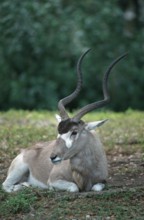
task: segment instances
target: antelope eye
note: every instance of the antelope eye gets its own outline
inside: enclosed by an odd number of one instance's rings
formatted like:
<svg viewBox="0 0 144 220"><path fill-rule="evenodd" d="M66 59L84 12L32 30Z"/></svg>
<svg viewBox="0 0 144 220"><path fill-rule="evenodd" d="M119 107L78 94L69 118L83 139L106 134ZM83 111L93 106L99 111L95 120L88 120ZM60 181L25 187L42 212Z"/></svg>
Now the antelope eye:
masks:
<svg viewBox="0 0 144 220"><path fill-rule="evenodd" d="M73 131L71 134L71 136L76 136L77 135L77 131Z"/></svg>

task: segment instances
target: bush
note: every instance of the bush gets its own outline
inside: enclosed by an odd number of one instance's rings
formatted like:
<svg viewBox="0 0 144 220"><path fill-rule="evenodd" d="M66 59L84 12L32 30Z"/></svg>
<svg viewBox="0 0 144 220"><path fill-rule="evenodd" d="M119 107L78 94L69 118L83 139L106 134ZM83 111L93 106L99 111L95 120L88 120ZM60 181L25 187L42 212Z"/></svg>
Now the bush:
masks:
<svg viewBox="0 0 144 220"><path fill-rule="evenodd" d="M63 0L49 1L31 1L27 0L23 1L13 0L13 4L8 0L2 0L0 4L0 71L0 86L1 90L0 97L0 109L5 110L10 108L37 109L48 109L53 110L57 108L57 101L61 98L71 93L75 87L76 80L75 71L76 62L81 53L90 47L94 49L91 53L87 55L83 64L84 78L84 87L78 99L70 105L71 109L94 101L102 98L101 84L102 74L111 61L126 51L129 51L129 56L119 63L114 70L110 82L110 90L113 102L110 106L113 110L124 110L130 107L140 109L144 109L144 103L141 101L143 97L142 90L144 82L144 64L143 60L144 54L143 46L144 30L140 26L137 34L137 28L131 37L126 36L124 32L125 27L122 10L114 0L100 2L91 0L89 1L68 1Z"/></svg>

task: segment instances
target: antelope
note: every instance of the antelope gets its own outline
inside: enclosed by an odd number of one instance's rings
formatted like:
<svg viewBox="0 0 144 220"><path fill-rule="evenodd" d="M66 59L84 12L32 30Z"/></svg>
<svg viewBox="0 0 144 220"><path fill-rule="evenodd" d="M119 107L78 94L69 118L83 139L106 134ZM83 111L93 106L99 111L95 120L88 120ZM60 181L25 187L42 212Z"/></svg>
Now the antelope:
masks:
<svg viewBox="0 0 144 220"><path fill-rule="evenodd" d="M98 136L95 131L96 128L104 124L108 119L86 123L81 118L89 112L102 107L109 103L110 99L108 88L108 79L111 71L115 64L127 55L125 54L119 57L110 64L104 75L102 84L104 99L100 101L89 104L83 107L71 118L66 111L65 106L78 96L82 86L82 77L81 64L83 59L90 50L89 48L85 53L82 54L77 63L77 85L75 90L68 96L60 100L58 104L59 115L56 116L58 123L57 129L58 133L56 140L43 143L38 143L30 148L21 150L21 152L12 162L9 168L6 180L3 183L3 189L7 192L17 191L25 187L33 186L43 189L56 190L60 190L72 192L91 191L102 191L105 185L108 175L107 161L105 152L102 144Z"/></svg>

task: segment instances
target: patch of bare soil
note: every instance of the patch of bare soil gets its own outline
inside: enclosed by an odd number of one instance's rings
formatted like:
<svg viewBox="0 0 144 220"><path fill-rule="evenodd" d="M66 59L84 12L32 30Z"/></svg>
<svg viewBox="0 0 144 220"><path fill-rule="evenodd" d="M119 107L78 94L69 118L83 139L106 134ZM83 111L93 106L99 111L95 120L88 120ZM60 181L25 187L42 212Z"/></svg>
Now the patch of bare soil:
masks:
<svg viewBox="0 0 144 220"><path fill-rule="evenodd" d="M127 155L119 153L120 154L112 155L108 155L109 167L109 173L108 184L110 187L111 188L127 188L125 187L131 188L141 186L143 186L144 182L144 154L140 153L136 153L131 155Z"/></svg>

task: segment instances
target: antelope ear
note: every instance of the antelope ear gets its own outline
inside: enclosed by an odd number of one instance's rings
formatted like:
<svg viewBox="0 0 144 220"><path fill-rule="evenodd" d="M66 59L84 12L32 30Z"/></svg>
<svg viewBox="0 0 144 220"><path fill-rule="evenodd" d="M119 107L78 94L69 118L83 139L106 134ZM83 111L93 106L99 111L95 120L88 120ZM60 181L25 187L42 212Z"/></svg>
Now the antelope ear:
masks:
<svg viewBox="0 0 144 220"><path fill-rule="evenodd" d="M88 130L93 130L97 127L101 126L102 125L107 121L108 121L108 119L104 119L106 120L92 122L86 124L85 128Z"/></svg>
<svg viewBox="0 0 144 220"><path fill-rule="evenodd" d="M57 113L55 116L58 122L59 123L60 123L62 119L61 118Z"/></svg>

